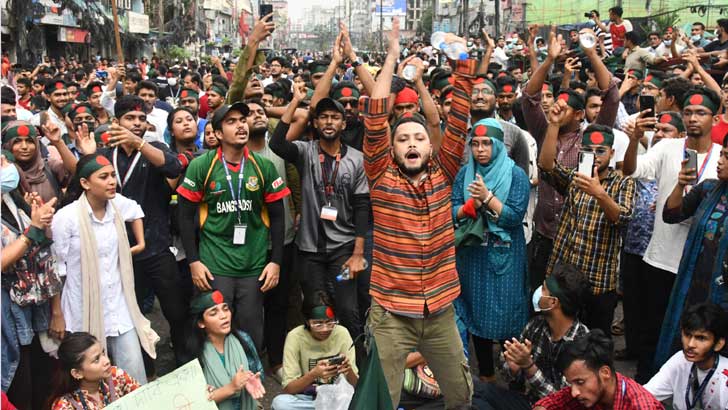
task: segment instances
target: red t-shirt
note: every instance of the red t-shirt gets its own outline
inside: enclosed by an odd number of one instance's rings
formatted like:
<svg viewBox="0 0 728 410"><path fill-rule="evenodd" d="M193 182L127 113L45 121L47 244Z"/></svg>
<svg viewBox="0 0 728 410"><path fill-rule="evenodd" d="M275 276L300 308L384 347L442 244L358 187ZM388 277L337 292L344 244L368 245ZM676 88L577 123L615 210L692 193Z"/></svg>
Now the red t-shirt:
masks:
<svg viewBox="0 0 728 410"><path fill-rule="evenodd" d="M625 35L627 30L624 24L618 25L613 23L609 25L610 32L612 39L612 44L614 48L624 47L625 39Z"/></svg>
<svg viewBox="0 0 728 410"><path fill-rule="evenodd" d="M724 138L728 135L728 122L725 117L728 117L728 113L719 116L720 120L712 129L711 134L711 138L713 142L722 146Z"/></svg>
<svg viewBox="0 0 728 410"><path fill-rule="evenodd" d="M27 110L30 110L30 106L31 98L26 99L28 100L23 101L22 99L18 99L17 102L17 104Z"/></svg>

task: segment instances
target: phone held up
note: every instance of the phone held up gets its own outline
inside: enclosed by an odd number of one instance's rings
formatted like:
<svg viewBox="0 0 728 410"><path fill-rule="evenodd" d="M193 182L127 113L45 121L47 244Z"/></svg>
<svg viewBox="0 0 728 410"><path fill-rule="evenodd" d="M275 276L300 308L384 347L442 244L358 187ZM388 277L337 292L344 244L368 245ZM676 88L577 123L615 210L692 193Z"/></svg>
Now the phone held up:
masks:
<svg viewBox="0 0 728 410"><path fill-rule="evenodd" d="M655 97L650 95L640 95L639 98L640 110L643 111L649 109L651 110L649 116L656 117L655 106Z"/></svg>
<svg viewBox="0 0 728 410"><path fill-rule="evenodd" d="M686 148L685 151L684 158L688 160L684 167L687 169L693 169L695 170L694 174L694 178L691 184L697 184L697 170L698 166L697 151L692 149Z"/></svg>
<svg viewBox="0 0 728 410"><path fill-rule="evenodd" d="M592 152L579 151L579 159L577 171L579 173L593 177L593 170L595 162L595 154Z"/></svg>

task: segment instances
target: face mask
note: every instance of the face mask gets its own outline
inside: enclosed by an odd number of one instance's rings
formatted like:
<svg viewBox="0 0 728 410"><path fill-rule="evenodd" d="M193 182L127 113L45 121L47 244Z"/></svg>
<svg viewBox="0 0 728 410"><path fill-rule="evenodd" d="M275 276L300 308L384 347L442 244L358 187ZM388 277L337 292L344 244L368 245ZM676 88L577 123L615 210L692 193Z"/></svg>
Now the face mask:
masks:
<svg viewBox="0 0 728 410"><path fill-rule="evenodd" d="M19 173L17 169L14 165L10 165L2 169L0 178L1 180L1 185L0 187L2 194L10 192L14 190L18 187L20 177Z"/></svg>
<svg viewBox="0 0 728 410"><path fill-rule="evenodd" d="M670 46L672 42L672 40L665 40L663 41L666 46Z"/></svg>
<svg viewBox="0 0 728 410"><path fill-rule="evenodd" d="M701 35L693 35L692 37L691 35L691 40L694 42L700 41L702 37Z"/></svg>
<svg viewBox="0 0 728 410"><path fill-rule="evenodd" d="M544 309L540 308L539 303L541 298L543 297L542 292L542 287L544 286L539 286L534 292L532 298L532 304L535 312L543 312L548 311L553 309L553 306L552 308Z"/></svg>
<svg viewBox="0 0 728 410"><path fill-rule="evenodd" d="M173 77L172 78L168 78L167 81L168 85L172 86L172 87L176 86L177 82L177 79Z"/></svg>

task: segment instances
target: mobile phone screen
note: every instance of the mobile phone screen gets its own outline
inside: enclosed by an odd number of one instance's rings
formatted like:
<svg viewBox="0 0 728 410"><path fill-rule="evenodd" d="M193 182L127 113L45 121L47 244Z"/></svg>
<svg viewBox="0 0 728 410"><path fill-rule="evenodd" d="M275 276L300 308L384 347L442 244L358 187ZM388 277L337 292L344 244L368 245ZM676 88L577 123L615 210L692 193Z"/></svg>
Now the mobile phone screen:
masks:
<svg viewBox="0 0 728 410"><path fill-rule="evenodd" d="M267 15L272 13L273 11L273 5L269 4L260 4L259 7L259 18L262 18Z"/></svg>
<svg viewBox="0 0 728 410"><path fill-rule="evenodd" d="M591 177L593 174L594 162L595 158L594 153L588 152L583 152L583 151L579 153L579 162L577 172Z"/></svg>

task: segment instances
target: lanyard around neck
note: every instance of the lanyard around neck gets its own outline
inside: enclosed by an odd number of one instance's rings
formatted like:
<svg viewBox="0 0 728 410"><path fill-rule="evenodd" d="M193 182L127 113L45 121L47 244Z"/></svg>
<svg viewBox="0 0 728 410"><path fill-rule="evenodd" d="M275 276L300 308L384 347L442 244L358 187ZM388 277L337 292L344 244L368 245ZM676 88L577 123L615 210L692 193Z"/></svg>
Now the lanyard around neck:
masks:
<svg viewBox="0 0 728 410"><path fill-rule="evenodd" d="M685 399L685 405L688 410L695 408L698 403L700 403L700 409L704 408L702 400L702 396L717 367L720 358L716 355L712 368L707 374L702 383L698 384L697 366L694 362L691 367L691 371L686 388ZM691 387L694 391L693 400L691 401L690 399Z"/></svg>
<svg viewBox="0 0 728 410"><path fill-rule="evenodd" d="M238 176L238 184L237 197L232 184L232 179L223 153L221 151L221 159L224 170L226 175L226 179L228 183L230 191L231 196L235 205L238 223L241 223L242 219L241 210L242 204L240 203L242 194L242 189L244 174L245 156L241 159L239 171Z"/></svg>
<svg viewBox="0 0 728 410"><path fill-rule="evenodd" d="M130 179L136 166L139 161L141 156L141 152L137 151L131 163L127 169L122 180L120 169L119 170L118 163L117 159L119 147L118 146L114 148L113 155L113 166L116 173L116 177L120 192Z"/></svg>

